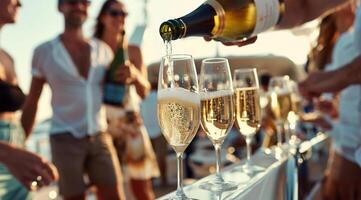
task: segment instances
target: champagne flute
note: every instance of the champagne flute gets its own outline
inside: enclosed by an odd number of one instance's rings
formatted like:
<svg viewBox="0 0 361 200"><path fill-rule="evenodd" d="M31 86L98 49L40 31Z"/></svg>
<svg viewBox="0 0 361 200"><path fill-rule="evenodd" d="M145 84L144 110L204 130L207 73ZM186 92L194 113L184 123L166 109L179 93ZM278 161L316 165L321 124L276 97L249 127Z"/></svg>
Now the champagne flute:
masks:
<svg viewBox="0 0 361 200"><path fill-rule="evenodd" d="M215 178L200 185L200 188L218 192L223 191L233 190L237 188L237 184L233 182L228 182L224 180L220 172L221 158L221 147L225 138L233 126L234 118L234 110L233 89L232 82L228 60L224 58L210 58L202 61L200 80L201 111L201 123L202 127L213 144L216 152L216 174Z"/></svg>
<svg viewBox="0 0 361 200"><path fill-rule="evenodd" d="M235 106L236 126L241 134L245 137L247 148L247 159L246 163L242 166L242 170L247 174L251 175L257 172L263 171L264 168L256 165L252 165L250 160L251 154L251 142L256 132L260 126L261 120L261 110L260 106L259 85L257 73L256 68L252 68L248 69L238 69L234 71L233 82L235 93Z"/></svg>
<svg viewBox="0 0 361 200"><path fill-rule="evenodd" d="M289 143L292 146L294 146L297 142L296 130L298 122L300 117L299 117L302 113L302 97L298 89L298 86L296 82L292 80L289 80L289 87L291 94L292 110L289 114L287 120L289 124L289 130L291 135Z"/></svg>
<svg viewBox="0 0 361 200"><path fill-rule="evenodd" d="M183 153L194 137L199 127L200 121L200 102L197 75L193 58L189 55L170 55L162 58L159 74L157 103L158 117L159 124L163 135L167 141L177 154L177 179L178 177L176 195L170 199L183 200L190 199L185 194L183 190L183 182L182 184L183 174L182 163Z"/></svg>
<svg viewBox="0 0 361 200"><path fill-rule="evenodd" d="M271 111L275 120L277 132L277 145L275 155L277 159L279 159L283 156L282 143L282 133L284 126L284 125L287 120L288 114L292 109L292 104L291 95L288 84L289 78L288 76L280 76L276 77L273 77L270 81L269 87L270 97L270 101Z"/></svg>

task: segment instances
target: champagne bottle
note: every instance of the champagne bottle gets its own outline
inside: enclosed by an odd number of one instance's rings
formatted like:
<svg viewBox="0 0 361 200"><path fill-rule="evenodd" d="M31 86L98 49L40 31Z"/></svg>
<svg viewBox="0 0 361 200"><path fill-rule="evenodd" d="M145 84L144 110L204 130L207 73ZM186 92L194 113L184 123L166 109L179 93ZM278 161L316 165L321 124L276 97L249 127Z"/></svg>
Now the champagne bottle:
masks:
<svg viewBox="0 0 361 200"><path fill-rule="evenodd" d="M103 102L106 104L115 106L119 107L123 107L123 102L126 90L126 88L125 84L117 80L116 75L116 73L119 69L125 62L126 56L123 42L124 34L123 35L123 36L119 43L119 45L116 51L114 58L105 74L104 91Z"/></svg>
<svg viewBox="0 0 361 200"><path fill-rule="evenodd" d="M227 42L241 40L265 31L275 25L279 22L284 11L284 5L283 0L208 0L205 2L192 12L182 17L163 22L160 27L160 34L164 41L168 41L191 36L209 36L216 40Z"/></svg>

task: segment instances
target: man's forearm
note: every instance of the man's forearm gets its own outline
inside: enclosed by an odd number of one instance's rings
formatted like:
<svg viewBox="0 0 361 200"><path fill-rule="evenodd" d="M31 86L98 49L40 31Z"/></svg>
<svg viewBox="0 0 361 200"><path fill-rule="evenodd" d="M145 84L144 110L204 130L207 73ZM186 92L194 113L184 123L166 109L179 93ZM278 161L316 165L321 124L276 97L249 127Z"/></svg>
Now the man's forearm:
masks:
<svg viewBox="0 0 361 200"><path fill-rule="evenodd" d="M348 86L355 84L361 84L361 55L357 56L352 62L341 68L335 71L335 74L334 79L336 79L341 88L342 89Z"/></svg>
<svg viewBox="0 0 361 200"><path fill-rule="evenodd" d="M29 105L25 104L21 118L21 123L25 133L25 134L27 138L30 134L32 130L35 120L37 109L37 105Z"/></svg>
<svg viewBox="0 0 361 200"><path fill-rule="evenodd" d="M328 72L330 74L328 77L331 82L332 80L332 84L327 84L330 86L328 87L333 87L335 88L331 91L340 91L345 88L351 85L356 84L361 84L361 55L360 55L347 65L337 70Z"/></svg>
<svg viewBox="0 0 361 200"><path fill-rule="evenodd" d="M361 55L360 55L349 65L351 66L347 66L348 70L348 74L347 77L350 77L350 84L361 84Z"/></svg>
<svg viewBox="0 0 361 200"><path fill-rule="evenodd" d="M39 99L42 92L43 87L45 83L45 79L33 77L31 82L30 91L27 97L23 108L23 112L21 118L21 122L26 135L27 136L29 136L32 130L34 123L38 106Z"/></svg>
<svg viewBox="0 0 361 200"><path fill-rule="evenodd" d="M9 156L9 152L10 153L12 148L13 148L12 146L6 143L2 142L0 142L0 163L7 164Z"/></svg>
<svg viewBox="0 0 361 200"><path fill-rule="evenodd" d="M307 22L317 18L326 12L340 5L349 1L350 0L284 0L285 4L285 12L283 17L281 21L278 26L278 28L290 28Z"/></svg>

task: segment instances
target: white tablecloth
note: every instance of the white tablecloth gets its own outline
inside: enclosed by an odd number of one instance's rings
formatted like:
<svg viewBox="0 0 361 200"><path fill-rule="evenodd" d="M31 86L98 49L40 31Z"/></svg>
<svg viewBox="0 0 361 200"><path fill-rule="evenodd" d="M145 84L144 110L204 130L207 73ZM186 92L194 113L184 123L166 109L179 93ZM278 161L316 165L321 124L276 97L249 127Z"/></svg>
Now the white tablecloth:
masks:
<svg viewBox="0 0 361 200"><path fill-rule="evenodd" d="M244 199L251 200L260 199L264 200L271 199L275 199L280 200L284 199L286 184L286 165L287 157L281 160L277 160L271 155L266 155L263 151L259 151L252 156L252 162L267 169L266 170L257 174L252 177L250 177L244 173L239 168L243 163L243 162L229 166L222 171L223 178L227 181L232 181L239 184L238 188L235 190L222 193L216 193L199 188L200 184L210 179L214 178L214 175L207 176L192 184L184 187L185 194L190 198L202 200L225 199L223 200L232 199ZM167 199L175 194L173 193L166 195L158 199Z"/></svg>
<svg viewBox="0 0 361 200"><path fill-rule="evenodd" d="M265 168L266 170L257 174L252 177L249 177L238 168L244 163L244 160L240 163L229 166L222 171L223 177L226 181L233 181L238 183L239 185L237 189L232 191L228 191L221 194L212 192L199 188L200 184L210 179L214 178L214 174L201 179L194 183L185 187L184 191L189 198L203 200L280 200L287 199L287 194L289 199L297 198L297 191L298 187L297 178L297 170L295 167L295 160L292 154L279 160L275 159L271 154L267 154L262 150L258 150L252 157L252 161L253 163ZM309 141L303 142L300 146L300 152L302 152L303 157L305 157L312 152L312 148L319 148L328 137L324 134L320 134ZM176 194L174 192L160 198L161 200L166 199ZM287 186L287 178L288 180L288 189Z"/></svg>

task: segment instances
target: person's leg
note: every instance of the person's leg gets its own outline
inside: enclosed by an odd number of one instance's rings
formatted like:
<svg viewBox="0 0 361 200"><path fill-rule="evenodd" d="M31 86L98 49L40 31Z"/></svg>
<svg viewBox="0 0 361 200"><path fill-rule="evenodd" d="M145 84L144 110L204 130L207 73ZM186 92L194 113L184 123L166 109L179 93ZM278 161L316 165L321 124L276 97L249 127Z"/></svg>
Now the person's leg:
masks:
<svg viewBox="0 0 361 200"><path fill-rule="evenodd" d="M157 157L157 160L160 171L160 175L161 181L162 186L166 186L168 185L167 170L166 155L159 155L159 157Z"/></svg>
<svg viewBox="0 0 361 200"><path fill-rule="evenodd" d="M113 144L112 138L109 134L105 133L101 133L91 138L90 144L91 142L90 151L86 162L86 166L91 183L97 187L97 195L99 200L116 200L125 199L122 176L118 158Z"/></svg>
<svg viewBox="0 0 361 200"><path fill-rule="evenodd" d="M346 159L335 151L333 151L330 156L325 178L324 179L322 185L322 199L327 200L345 200L354 199L360 200L361 198L360 192L361 186L361 168L355 163Z"/></svg>
<svg viewBox="0 0 361 200"><path fill-rule="evenodd" d="M53 162L57 168L59 173L59 190L61 194L65 200L74 200L72 199L80 200L85 199L86 186L83 179L84 172L84 168L83 168L86 155L87 144L85 140L74 138L70 133L60 134L51 136L50 139L52 158Z"/></svg>
<svg viewBox="0 0 361 200"><path fill-rule="evenodd" d="M123 189L120 184L117 186L106 186L98 185L97 188L97 199L100 200L124 200L126 199L124 194L121 194L123 190Z"/></svg>
<svg viewBox="0 0 361 200"><path fill-rule="evenodd" d="M167 165L166 160L168 147L167 149L167 143L163 136L161 135L156 138L152 139L151 140L152 145L155 152L156 157L160 173L161 185L164 186L168 185L167 170Z"/></svg>
<svg viewBox="0 0 361 200"><path fill-rule="evenodd" d="M152 188L152 184L150 179L145 180L141 180L133 179L131 177L130 181L131 187L133 194L137 200L151 200L155 199L155 195Z"/></svg>
<svg viewBox="0 0 361 200"><path fill-rule="evenodd" d="M184 153L184 159L183 163L185 164L185 172L186 172L184 177L187 178L194 178L194 174L193 170L190 165L190 156L194 153L196 146L195 146L197 142L198 138L197 134L188 146Z"/></svg>
<svg viewBox="0 0 361 200"><path fill-rule="evenodd" d="M124 161L126 150L126 141L125 137L120 137L116 138L113 138L113 143L118 159L120 163L120 166L122 166L124 165Z"/></svg>
<svg viewBox="0 0 361 200"><path fill-rule="evenodd" d="M85 195L83 192L83 194L71 196L72 197L63 197L64 200L85 200L86 198L85 199Z"/></svg>

